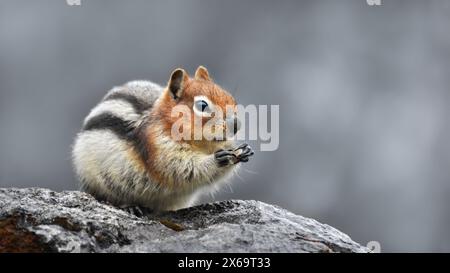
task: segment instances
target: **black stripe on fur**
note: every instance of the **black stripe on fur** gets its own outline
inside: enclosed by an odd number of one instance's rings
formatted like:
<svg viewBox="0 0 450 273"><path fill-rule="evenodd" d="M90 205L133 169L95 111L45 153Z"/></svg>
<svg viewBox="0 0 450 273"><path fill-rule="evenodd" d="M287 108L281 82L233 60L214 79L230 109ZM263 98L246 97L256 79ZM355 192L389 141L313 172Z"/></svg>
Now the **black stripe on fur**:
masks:
<svg viewBox="0 0 450 273"><path fill-rule="evenodd" d="M116 93L112 93L105 98L104 101L115 100L122 100L127 102L131 104L134 109L138 114L142 114L142 112L152 107L152 105L148 103L143 101L136 97L130 94L115 92Z"/></svg>
<svg viewBox="0 0 450 273"><path fill-rule="evenodd" d="M84 131L99 130L110 130L120 138L125 140L131 143L134 147L136 151L141 157L141 158L146 163L148 159L148 155L146 147L146 141L145 137L142 133L141 128L134 128L131 122L122 119L116 116L109 112L106 112L90 118L83 128Z"/></svg>

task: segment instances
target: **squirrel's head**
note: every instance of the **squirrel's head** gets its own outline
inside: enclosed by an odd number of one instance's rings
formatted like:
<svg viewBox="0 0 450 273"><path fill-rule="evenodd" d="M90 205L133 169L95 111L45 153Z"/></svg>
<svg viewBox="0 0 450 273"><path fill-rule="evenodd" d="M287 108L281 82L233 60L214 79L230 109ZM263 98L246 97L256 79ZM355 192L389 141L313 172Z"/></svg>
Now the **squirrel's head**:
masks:
<svg viewBox="0 0 450 273"><path fill-rule="evenodd" d="M236 101L230 94L212 81L206 68L201 66L197 69L194 77L190 78L186 71L180 68L174 70L171 75L167 86L163 94L160 102L158 108L166 133L170 133L172 137L191 144L221 146L237 133L240 127L240 123L236 115Z"/></svg>

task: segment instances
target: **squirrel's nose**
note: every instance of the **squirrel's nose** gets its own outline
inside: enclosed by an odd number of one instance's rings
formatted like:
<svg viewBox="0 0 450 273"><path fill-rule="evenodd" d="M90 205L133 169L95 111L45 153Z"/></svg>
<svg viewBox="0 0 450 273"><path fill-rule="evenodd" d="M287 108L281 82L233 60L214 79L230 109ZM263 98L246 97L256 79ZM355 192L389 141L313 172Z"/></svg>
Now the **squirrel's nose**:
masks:
<svg viewBox="0 0 450 273"><path fill-rule="evenodd" d="M233 128L233 133L236 134L239 130L241 126L241 124L240 120L236 117L232 118L227 119L227 124L228 128Z"/></svg>

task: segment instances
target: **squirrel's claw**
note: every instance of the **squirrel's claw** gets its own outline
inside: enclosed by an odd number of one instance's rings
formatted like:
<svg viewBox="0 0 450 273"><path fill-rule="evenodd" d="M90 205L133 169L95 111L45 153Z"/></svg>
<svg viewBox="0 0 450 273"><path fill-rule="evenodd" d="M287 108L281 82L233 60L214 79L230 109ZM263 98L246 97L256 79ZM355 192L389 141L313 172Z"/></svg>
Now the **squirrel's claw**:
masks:
<svg viewBox="0 0 450 273"><path fill-rule="evenodd" d="M222 149L215 152L214 155L216 161L220 167L228 166L234 164L238 162L238 160L236 156L233 152L232 150L224 150Z"/></svg>
<svg viewBox="0 0 450 273"><path fill-rule="evenodd" d="M240 162L248 162L250 156L254 155L254 151L252 149L248 144L244 143L234 149L229 149L225 150L221 149L215 152L214 156L219 166L224 167L222 166L227 166L239 163Z"/></svg>
<svg viewBox="0 0 450 273"><path fill-rule="evenodd" d="M239 162L248 162L250 156L254 155L254 151L252 149L248 144L244 143L245 144L241 144L238 148L237 147L234 151L236 155Z"/></svg>

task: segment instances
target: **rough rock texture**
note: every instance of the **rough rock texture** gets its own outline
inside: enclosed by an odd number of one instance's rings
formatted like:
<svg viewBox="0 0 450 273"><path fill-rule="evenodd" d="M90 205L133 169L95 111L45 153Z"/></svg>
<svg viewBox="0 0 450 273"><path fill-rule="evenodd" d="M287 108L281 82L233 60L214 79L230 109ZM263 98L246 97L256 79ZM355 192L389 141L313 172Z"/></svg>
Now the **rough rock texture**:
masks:
<svg viewBox="0 0 450 273"><path fill-rule="evenodd" d="M329 226L310 219L295 215L281 208L256 201L226 201L203 205L177 211L139 217L126 211L97 201L88 194L75 191L57 192L38 188L12 189L0 189L0 252L365 252L369 250L354 242L345 234Z"/></svg>

